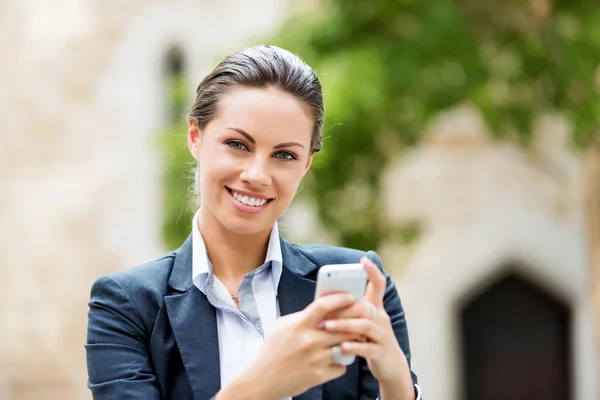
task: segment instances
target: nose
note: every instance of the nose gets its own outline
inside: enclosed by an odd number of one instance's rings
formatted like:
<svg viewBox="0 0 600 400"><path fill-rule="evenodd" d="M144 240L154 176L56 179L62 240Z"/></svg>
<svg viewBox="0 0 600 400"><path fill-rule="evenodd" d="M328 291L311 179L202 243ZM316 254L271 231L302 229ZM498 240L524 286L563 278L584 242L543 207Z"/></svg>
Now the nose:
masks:
<svg viewBox="0 0 600 400"><path fill-rule="evenodd" d="M242 173L240 179L244 182L252 186L258 187L262 187L267 186L271 184L271 175L268 166L268 162L256 157L251 160L249 164L247 164Z"/></svg>

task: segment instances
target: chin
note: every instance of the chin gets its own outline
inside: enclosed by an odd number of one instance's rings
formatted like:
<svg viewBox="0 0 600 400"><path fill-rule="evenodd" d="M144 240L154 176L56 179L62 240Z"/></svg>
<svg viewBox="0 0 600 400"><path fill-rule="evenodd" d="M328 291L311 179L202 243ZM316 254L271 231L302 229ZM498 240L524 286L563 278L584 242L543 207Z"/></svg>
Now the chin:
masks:
<svg viewBox="0 0 600 400"><path fill-rule="evenodd" d="M222 218L218 218L222 225L228 230L236 234L243 235L253 235L271 229L277 219L265 218L245 218L233 215L227 215Z"/></svg>

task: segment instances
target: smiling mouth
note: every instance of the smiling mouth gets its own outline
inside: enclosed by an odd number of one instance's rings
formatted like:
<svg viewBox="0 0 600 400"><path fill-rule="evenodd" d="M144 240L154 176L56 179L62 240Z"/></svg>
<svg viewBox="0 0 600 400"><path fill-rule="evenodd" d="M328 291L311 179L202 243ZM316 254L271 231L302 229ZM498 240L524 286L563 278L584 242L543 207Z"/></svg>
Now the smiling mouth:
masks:
<svg viewBox="0 0 600 400"><path fill-rule="evenodd" d="M266 199L262 198L255 198L240 194L225 186L226 190L230 193L235 200L247 206L254 207L261 207L267 204L273 200L273 198Z"/></svg>

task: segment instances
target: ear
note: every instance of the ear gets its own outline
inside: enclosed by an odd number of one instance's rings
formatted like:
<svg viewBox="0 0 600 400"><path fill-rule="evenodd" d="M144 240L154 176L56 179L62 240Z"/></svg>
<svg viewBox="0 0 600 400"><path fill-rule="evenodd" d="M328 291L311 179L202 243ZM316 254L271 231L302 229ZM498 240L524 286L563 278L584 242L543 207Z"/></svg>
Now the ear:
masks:
<svg viewBox="0 0 600 400"><path fill-rule="evenodd" d="M312 164L313 158L313 154L310 154L308 158L306 163L304 173L303 171L303 176L305 176L309 169Z"/></svg>
<svg viewBox="0 0 600 400"><path fill-rule="evenodd" d="M197 162L199 162L200 149L201 145L202 135L196 119L190 119L188 125L187 142L190 152Z"/></svg>

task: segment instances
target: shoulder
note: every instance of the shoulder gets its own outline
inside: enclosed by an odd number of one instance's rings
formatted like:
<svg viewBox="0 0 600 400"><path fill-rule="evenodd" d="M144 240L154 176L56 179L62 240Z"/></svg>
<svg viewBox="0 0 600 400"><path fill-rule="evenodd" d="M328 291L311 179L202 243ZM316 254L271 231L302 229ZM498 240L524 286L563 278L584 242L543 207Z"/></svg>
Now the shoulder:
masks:
<svg viewBox="0 0 600 400"><path fill-rule="evenodd" d="M130 334L140 337L150 335L153 329L158 314L163 304L168 285L168 280L175 258L174 254L170 253L155 260L127 270L98 278L92 285L90 294L88 320L88 341L105 340L107 334L119 332L133 332Z"/></svg>
<svg viewBox="0 0 600 400"><path fill-rule="evenodd" d="M156 259L134 267L113 274L108 276L120 283L122 287L132 288L142 286L152 289L159 290L167 284L174 262L176 256L176 252L170 252Z"/></svg>
<svg viewBox="0 0 600 400"><path fill-rule="evenodd" d="M94 283L92 287L91 294L92 299L97 295L118 295L136 303L140 302L161 303L163 296L167 294L168 286L168 282L173 266L176 255L176 252L171 252L152 261L115 273L99 277Z"/></svg>
<svg viewBox="0 0 600 400"><path fill-rule="evenodd" d="M296 249L315 264L319 268L324 265L331 264L335 264L358 263L362 257L366 256L382 269L382 263L378 254L373 251L365 251L349 248L336 246L316 244L309 244L301 245L291 243Z"/></svg>

